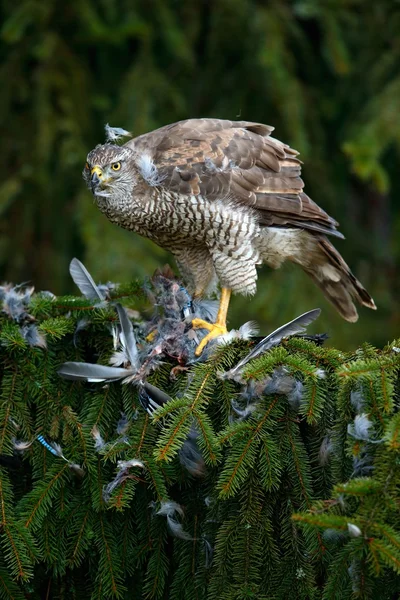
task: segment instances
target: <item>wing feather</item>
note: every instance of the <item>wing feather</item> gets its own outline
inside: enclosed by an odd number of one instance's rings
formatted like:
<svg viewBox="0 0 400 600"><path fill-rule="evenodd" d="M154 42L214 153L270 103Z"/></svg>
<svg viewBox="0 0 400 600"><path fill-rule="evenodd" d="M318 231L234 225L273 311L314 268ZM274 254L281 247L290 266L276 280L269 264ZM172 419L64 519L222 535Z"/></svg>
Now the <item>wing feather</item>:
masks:
<svg viewBox="0 0 400 600"><path fill-rule="evenodd" d="M202 195L211 200L227 200L250 206L257 212L261 224L266 226L299 227L339 237L344 237L336 229L338 223L324 211L303 192L304 183L301 177L301 162L297 157L298 153L287 145L270 136L273 128L266 125L244 121L234 121L204 118L181 121L161 128L127 142L127 146L150 156L160 176L160 185L171 192L186 195Z"/></svg>

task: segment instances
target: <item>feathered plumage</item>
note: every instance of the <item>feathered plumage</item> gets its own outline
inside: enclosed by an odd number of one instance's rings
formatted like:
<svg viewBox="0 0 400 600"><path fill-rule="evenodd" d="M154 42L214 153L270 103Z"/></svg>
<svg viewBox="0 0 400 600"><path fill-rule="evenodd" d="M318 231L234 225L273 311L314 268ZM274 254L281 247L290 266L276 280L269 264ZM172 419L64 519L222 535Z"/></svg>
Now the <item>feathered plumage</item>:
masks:
<svg viewBox="0 0 400 600"><path fill-rule="evenodd" d="M181 121L129 140L122 146L110 143L99 146L89 153L83 176L94 194L98 207L114 223L148 237L174 254L191 292L200 297L218 281L225 288L244 294L253 294L256 290L257 266L263 263L277 269L286 259L299 264L312 278L345 319L355 321L358 315L353 301L375 309L373 301L326 236L343 237L337 229L338 223L304 193L300 162L296 151L271 136L272 127L256 123L203 118ZM127 133L123 130L106 128L108 139L112 141Z"/></svg>

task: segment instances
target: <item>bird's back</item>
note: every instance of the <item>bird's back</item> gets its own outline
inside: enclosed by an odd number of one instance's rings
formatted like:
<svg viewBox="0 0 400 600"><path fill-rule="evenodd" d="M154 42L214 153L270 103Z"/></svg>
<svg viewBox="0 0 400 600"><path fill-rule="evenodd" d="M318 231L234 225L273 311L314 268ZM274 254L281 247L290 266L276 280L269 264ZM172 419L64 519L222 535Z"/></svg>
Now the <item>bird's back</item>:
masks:
<svg viewBox="0 0 400 600"><path fill-rule="evenodd" d="M169 192L184 195L200 195L209 200L225 201L248 207L257 212L259 223L266 226L299 227L343 238L336 228L338 223L309 198L303 191L304 184L301 178L301 161L297 158L298 152L271 136L274 127L245 121L233 121L203 118L187 120L168 125L129 141L126 145L152 161L152 175L156 172L159 187Z"/></svg>

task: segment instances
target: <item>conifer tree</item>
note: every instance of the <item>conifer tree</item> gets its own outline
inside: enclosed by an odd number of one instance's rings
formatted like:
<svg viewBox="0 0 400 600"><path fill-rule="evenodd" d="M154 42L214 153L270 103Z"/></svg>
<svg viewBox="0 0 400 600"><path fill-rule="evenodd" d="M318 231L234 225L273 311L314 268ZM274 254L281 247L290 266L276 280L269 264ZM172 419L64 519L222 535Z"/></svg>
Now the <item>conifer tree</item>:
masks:
<svg viewBox="0 0 400 600"><path fill-rule="evenodd" d="M85 297L60 297L9 286L0 289L3 306L0 335L1 375L0 429L0 599L47 598L116 598L234 600L252 598L260 600L311 599L329 600L395 598L400 589L400 443L399 392L400 342L393 342L380 351L366 344L351 354L324 345L324 336L297 335L275 339L255 353L255 340L244 327L223 344L212 346L201 360L192 361L191 349L196 343L186 322L187 294L177 282L160 273L145 287L159 309L146 320L135 309L144 300L141 284L97 286L75 262L74 277ZM208 303L192 310L213 310Z"/></svg>

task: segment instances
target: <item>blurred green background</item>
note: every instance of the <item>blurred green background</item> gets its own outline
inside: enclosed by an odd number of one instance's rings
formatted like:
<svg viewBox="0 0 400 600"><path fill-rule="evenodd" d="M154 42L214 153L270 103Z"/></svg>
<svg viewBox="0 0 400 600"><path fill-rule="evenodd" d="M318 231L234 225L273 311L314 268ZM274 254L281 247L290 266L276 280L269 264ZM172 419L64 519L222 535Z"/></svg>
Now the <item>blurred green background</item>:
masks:
<svg viewBox="0 0 400 600"><path fill-rule="evenodd" d="M400 335L399 286L400 229L399 172L400 122L400 5L398 1L328 0L257 0L144 0L72 0L62 3L55 0L4 0L1 7L0 176L0 280L33 283L37 289L49 289L58 294L76 291L67 271L70 259L75 256L82 259L96 280L125 282L133 278L150 276L155 268L172 259L149 241L111 225L98 210L80 175L89 149L104 141L104 123L122 127L138 134L179 119L202 116L259 121L277 127L274 135L300 151L307 193L340 222L346 240L334 243L377 302L378 312L360 308L360 320L354 326L343 321L299 268L289 265L276 272L263 269L255 299L235 298L231 304L230 323L234 326L252 318L258 321L263 333L308 309L320 306L324 311L314 330L329 332L331 342L346 350L366 341L379 345Z"/></svg>

